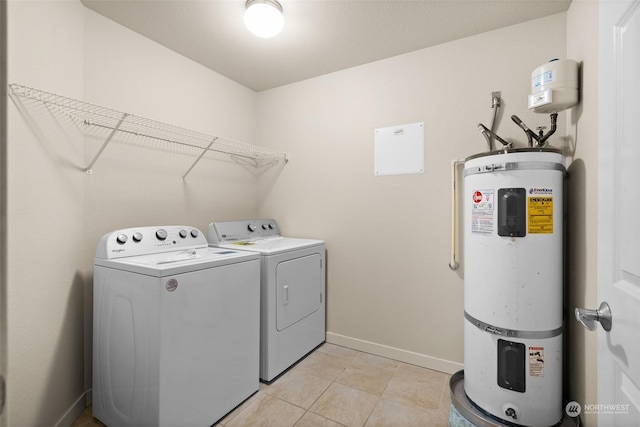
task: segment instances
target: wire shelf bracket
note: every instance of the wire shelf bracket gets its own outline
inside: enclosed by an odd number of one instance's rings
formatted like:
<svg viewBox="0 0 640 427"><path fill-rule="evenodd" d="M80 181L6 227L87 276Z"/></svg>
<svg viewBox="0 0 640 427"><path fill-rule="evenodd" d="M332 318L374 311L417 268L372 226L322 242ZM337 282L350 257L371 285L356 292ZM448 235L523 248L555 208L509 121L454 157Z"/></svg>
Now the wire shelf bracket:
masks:
<svg viewBox="0 0 640 427"><path fill-rule="evenodd" d="M104 150L105 149L128 115L127 113L123 113L122 117L114 127L92 160L89 164L85 169L88 174L92 174L92 168L95 163L101 155Z"/></svg>
<svg viewBox="0 0 640 427"><path fill-rule="evenodd" d="M84 170L87 174L92 174L93 167L116 134L121 133L154 139L196 149L200 151L199 155L184 174L182 180L186 177L208 152L214 152L227 154L236 162L250 165L256 168L268 167L281 163L286 164L289 159L288 154L276 152L260 147L221 137L206 134L162 122L133 115L128 113L17 84L9 84L10 96L30 99L42 102L49 109L61 112L69 117L76 123L83 126L110 129L109 134L91 161Z"/></svg>

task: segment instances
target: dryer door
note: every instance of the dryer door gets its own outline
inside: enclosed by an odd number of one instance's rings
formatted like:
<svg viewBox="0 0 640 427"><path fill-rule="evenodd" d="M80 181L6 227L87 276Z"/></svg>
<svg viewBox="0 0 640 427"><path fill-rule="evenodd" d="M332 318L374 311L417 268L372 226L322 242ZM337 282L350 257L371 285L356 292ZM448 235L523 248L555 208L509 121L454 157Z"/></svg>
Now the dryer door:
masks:
<svg viewBox="0 0 640 427"><path fill-rule="evenodd" d="M319 253L309 255L281 262L276 267L276 307L276 329L281 331L318 310L322 302L322 261Z"/></svg>

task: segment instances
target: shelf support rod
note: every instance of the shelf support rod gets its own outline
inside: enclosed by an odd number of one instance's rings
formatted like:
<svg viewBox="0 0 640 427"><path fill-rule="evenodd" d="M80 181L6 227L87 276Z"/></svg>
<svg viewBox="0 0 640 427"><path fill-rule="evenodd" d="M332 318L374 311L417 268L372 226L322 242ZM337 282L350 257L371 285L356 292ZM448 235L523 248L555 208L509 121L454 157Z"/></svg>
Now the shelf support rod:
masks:
<svg viewBox="0 0 640 427"><path fill-rule="evenodd" d="M85 173L86 171L88 175L92 173L92 168L93 166L101 155L104 150L120 127L126 118L129 114L124 112L122 116L108 136L97 153L96 154L90 163L85 169Z"/></svg>
<svg viewBox="0 0 640 427"><path fill-rule="evenodd" d="M206 153L216 141L219 137L214 137L207 147L203 149L203 151L202 152L182 177L183 182L184 181L186 177Z"/></svg>

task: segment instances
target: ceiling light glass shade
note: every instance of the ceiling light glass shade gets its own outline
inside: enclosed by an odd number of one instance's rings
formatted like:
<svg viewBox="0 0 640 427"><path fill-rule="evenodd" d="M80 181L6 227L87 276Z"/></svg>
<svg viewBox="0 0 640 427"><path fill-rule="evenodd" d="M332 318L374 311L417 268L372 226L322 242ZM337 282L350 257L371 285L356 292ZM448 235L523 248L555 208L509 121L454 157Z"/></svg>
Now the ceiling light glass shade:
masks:
<svg viewBox="0 0 640 427"><path fill-rule="evenodd" d="M272 37L280 33L284 25L284 19L282 13L282 7L276 0L247 0L245 7L244 22L246 27L254 34L259 37L266 38Z"/></svg>

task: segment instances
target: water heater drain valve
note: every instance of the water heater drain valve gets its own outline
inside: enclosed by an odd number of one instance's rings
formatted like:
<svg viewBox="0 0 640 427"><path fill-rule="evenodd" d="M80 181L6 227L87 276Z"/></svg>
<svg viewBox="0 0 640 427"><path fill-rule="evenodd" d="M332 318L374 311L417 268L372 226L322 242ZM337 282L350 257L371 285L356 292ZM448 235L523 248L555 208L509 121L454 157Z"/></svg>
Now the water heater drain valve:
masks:
<svg viewBox="0 0 640 427"><path fill-rule="evenodd" d="M505 415L510 418L514 420L518 420L520 413L519 409L514 405L510 403L503 405L503 410Z"/></svg>

